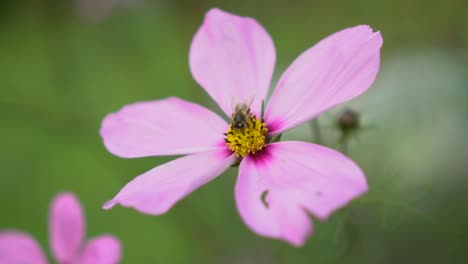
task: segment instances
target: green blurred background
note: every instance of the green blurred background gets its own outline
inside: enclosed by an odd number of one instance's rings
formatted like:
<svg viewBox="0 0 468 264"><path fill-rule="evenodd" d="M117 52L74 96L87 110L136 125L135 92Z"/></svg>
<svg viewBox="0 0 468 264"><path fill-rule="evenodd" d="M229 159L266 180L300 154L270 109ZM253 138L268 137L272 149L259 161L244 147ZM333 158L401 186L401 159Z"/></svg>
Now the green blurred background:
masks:
<svg viewBox="0 0 468 264"><path fill-rule="evenodd" d="M116 234L123 242L123 263L468 263L468 145L466 137L468 129L468 17L468 2L461 0L323 1L206 1L71 0L0 1L0 228L17 228L32 234L47 248L47 212L50 200L59 192L69 190L77 193L86 210L88 237L104 233ZM349 143L349 155L365 170L371 191L324 222L314 220L315 232L304 247L298 249L281 242L255 236L242 222L235 208L233 193L237 169L232 169L180 202L167 214L157 217L140 214L133 210L119 207L107 212L101 209L103 202L112 197L132 178L172 158L121 159L106 152L98 133L100 122L106 114L132 102L175 96L200 103L219 112L216 106L191 77L188 67L188 51L191 39L202 21L205 12L212 7L218 7L237 14L256 18L273 37L277 52L276 79L296 56L325 36L349 26L368 24L383 33L382 65L377 81L366 95L319 117L325 143L332 148L337 146L339 134L335 124L337 116L344 107L350 107L360 112L363 127ZM314 135L308 123L286 134L285 138L312 140Z"/></svg>

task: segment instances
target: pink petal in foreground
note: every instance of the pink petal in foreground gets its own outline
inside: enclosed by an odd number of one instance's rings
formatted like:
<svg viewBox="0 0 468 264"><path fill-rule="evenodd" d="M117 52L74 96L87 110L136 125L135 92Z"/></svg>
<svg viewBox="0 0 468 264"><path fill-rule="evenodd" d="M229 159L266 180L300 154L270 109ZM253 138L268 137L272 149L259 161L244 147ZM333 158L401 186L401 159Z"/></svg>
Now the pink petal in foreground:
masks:
<svg viewBox="0 0 468 264"><path fill-rule="evenodd" d="M126 207L132 207L139 211L144 213L157 215L162 214L169 210L175 203L186 196L199 187L212 180L230 167L236 159L235 154L231 154L225 147L215 150L189 155L172 161L155 168L139 176L130 182L111 200L104 205L104 209L109 209L118 203Z"/></svg>
<svg viewBox="0 0 468 264"><path fill-rule="evenodd" d="M109 114L102 123L100 133L108 150L112 153L121 157L130 158L159 155L174 155L194 153L209 150L218 147L228 126L224 120L214 113L201 106L174 97L163 100L144 102L127 105L117 112Z"/></svg>
<svg viewBox="0 0 468 264"><path fill-rule="evenodd" d="M235 189L235 195L238 211L248 227L252 229L256 234L272 238L282 239L295 246L301 246L312 231L312 225L307 214L303 209L299 207L296 201L289 202L285 197L281 197L281 193L273 190L265 178L267 171L257 166L257 162L252 156L248 156L240 163L239 174Z"/></svg>
<svg viewBox="0 0 468 264"><path fill-rule="evenodd" d="M4 231L0 232L0 264L46 264L47 260L42 250L34 238L29 235L19 231L10 230L12 231Z"/></svg>
<svg viewBox="0 0 468 264"><path fill-rule="evenodd" d="M236 186L236 199L239 212L246 223L255 233L266 236L285 240L294 245L302 245L312 230L310 222L307 217L306 210L311 212L320 219L326 219L331 213L367 191L367 183L364 175L357 165L339 152L317 145L301 142L280 142L268 145L266 151L263 155L255 157L248 156L241 162L239 177Z"/></svg>
<svg viewBox="0 0 468 264"><path fill-rule="evenodd" d="M373 32L369 26L355 26L338 32L324 39L317 44L300 55L285 72L280 79L269 102L265 112L265 118L271 133L278 134L317 116L321 113L339 104L357 97L368 89L374 81L379 70L380 58L380 51L383 41L380 32Z"/></svg>
<svg viewBox="0 0 468 264"><path fill-rule="evenodd" d="M230 116L235 103L248 102L254 98L251 108L253 113L259 116L262 102L266 97L274 68L276 56L273 41L264 28L252 18L242 17L216 9L211 9L206 15L203 23L193 39L190 50L189 61L191 71L194 78L218 104L225 113Z"/></svg>
<svg viewBox="0 0 468 264"><path fill-rule="evenodd" d="M120 241L116 238L110 235L104 235L95 238L87 242L87 243L83 250L82 254L80 258L80 264L115 264L120 262L121 256L121 248Z"/></svg>
<svg viewBox="0 0 468 264"><path fill-rule="evenodd" d="M61 193L52 201L49 214L49 235L51 251L58 263L70 263L78 256L79 250L84 238L85 228L85 224L84 215L80 204L74 194L70 193Z"/></svg>

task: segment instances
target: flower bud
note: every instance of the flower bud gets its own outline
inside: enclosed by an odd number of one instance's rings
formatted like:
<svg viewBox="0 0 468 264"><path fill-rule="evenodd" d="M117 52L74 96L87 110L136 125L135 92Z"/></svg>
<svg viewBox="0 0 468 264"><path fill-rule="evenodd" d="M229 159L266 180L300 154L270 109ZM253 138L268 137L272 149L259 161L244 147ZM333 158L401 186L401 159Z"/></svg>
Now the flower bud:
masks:
<svg viewBox="0 0 468 264"><path fill-rule="evenodd" d="M340 115L338 120L338 124L343 133L344 133L357 129L359 126L359 115L356 111L349 109L345 109Z"/></svg>

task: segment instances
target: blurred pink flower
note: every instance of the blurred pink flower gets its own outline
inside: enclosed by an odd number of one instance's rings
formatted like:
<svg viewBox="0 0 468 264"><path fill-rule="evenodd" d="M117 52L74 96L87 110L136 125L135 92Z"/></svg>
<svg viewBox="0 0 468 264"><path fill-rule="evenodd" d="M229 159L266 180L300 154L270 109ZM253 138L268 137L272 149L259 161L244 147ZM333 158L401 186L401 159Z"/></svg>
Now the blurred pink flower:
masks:
<svg viewBox="0 0 468 264"><path fill-rule="evenodd" d="M364 25L342 30L326 38L299 56L281 77L264 111L262 105L267 95L275 63L275 50L273 42L268 34L254 19L234 15L214 8L206 14L204 22L192 41L189 58L190 69L195 79L217 103L227 116L233 118L230 125L217 115L204 107L176 98L136 103L124 107L116 113L109 114L103 121L100 133L108 150L119 157L132 158L149 156L190 154L150 170L131 181L111 200L103 206L106 210L118 203L144 213L157 215L165 213L177 202L202 185L214 179L236 162L240 161L239 174L235 189L235 197L239 213L248 226L257 234L286 241L297 246L302 245L313 230L308 211L320 219L326 219L331 213L367 191L367 184L364 174L354 162L340 153L322 146L303 142L275 142L274 138L289 129L313 118L332 107L352 99L366 91L374 81L379 69L382 40L381 34Z"/></svg>
<svg viewBox="0 0 468 264"><path fill-rule="evenodd" d="M99 236L88 241L84 241L85 227L84 214L77 198L72 193L61 193L52 201L49 213L49 231L50 247L57 264L114 264L120 262L120 241L111 235L105 235ZM12 230L0 231L0 264L43 264L48 263L47 259L40 246L33 237L20 231Z"/></svg>

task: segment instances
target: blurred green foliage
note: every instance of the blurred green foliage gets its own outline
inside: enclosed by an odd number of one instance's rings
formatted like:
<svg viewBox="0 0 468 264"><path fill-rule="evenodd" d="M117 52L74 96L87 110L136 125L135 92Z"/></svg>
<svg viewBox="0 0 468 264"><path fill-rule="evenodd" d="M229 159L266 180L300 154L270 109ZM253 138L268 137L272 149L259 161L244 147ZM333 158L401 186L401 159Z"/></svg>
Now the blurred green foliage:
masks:
<svg viewBox="0 0 468 264"><path fill-rule="evenodd" d="M106 15L96 18L77 11L72 1L31 1L5 1L0 3L0 228L16 228L32 233L45 248L47 244L47 211L49 202L58 191L71 190L79 196L86 210L89 236L111 232L122 240L124 263L445 263L467 262L468 220L467 168L468 146L466 138L468 106L467 5L463 0L435 1L370 1L190 1L142 1L116 7ZM192 79L188 67L188 51L191 39L202 21L204 12L212 7L219 7L234 13L255 18L272 34L278 54L275 79L296 56L322 38L340 29L358 24L368 24L382 32L384 39L381 73L373 88L364 96L347 105L359 110L364 123L374 128L362 132L349 145L350 155L365 171L370 184L370 193L335 214L328 222L314 221L315 233L303 248L293 248L284 243L259 237L250 232L241 220L235 208L233 193L237 169L232 169L179 203L168 213L160 217L148 216L120 207L104 212L100 206L134 177L172 158L119 159L106 151L98 134L100 123L106 114L132 102L175 96L198 102L218 111L215 105ZM327 145L336 147L338 132L333 125L339 109L319 117ZM285 135L285 139L311 140L310 126L304 125Z"/></svg>

